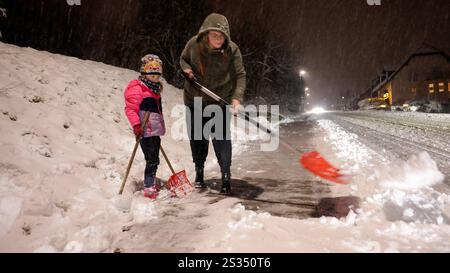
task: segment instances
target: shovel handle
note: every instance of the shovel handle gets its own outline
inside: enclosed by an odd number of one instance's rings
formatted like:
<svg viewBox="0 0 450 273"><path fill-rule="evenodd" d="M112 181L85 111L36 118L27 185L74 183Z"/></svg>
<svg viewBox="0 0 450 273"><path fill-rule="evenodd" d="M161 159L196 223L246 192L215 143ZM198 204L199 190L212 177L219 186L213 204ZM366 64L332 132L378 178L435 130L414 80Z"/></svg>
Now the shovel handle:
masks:
<svg viewBox="0 0 450 273"><path fill-rule="evenodd" d="M121 195L122 194L128 177L131 169L132 164L134 160L137 150L139 146L140 141L142 137L142 135L138 137L137 136L136 141L132 154L130 159L128 165L121 187L119 191L119 195ZM143 133L148 121L150 114L150 112L146 112L144 116L144 120L141 126Z"/></svg>
<svg viewBox="0 0 450 273"><path fill-rule="evenodd" d="M163 155L173 175L175 174L175 172L172 165L169 160L167 155L164 150L162 146L160 148Z"/></svg>
<svg viewBox="0 0 450 273"><path fill-rule="evenodd" d="M205 94L219 103L220 105L225 106L231 106L231 104L230 103L226 101L215 93L204 86L198 82L197 78L194 75L194 78L189 78L184 72L180 72L180 75L198 89ZM259 129L270 135L274 136L274 133L268 128L259 123L258 121L251 118L249 114L245 112L245 113L241 114L237 113L234 114L235 116L250 122L254 124Z"/></svg>

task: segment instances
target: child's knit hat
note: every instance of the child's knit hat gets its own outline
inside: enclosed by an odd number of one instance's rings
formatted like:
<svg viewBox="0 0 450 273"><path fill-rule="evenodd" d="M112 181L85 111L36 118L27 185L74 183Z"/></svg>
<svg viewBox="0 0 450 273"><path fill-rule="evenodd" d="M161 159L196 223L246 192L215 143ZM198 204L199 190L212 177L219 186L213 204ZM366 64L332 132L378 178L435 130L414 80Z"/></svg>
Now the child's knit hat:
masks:
<svg viewBox="0 0 450 273"><path fill-rule="evenodd" d="M161 60L157 55L149 54L141 58L141 64L140 73L143 75L162 75L163 70L162 67L163 64Z"/></svg>

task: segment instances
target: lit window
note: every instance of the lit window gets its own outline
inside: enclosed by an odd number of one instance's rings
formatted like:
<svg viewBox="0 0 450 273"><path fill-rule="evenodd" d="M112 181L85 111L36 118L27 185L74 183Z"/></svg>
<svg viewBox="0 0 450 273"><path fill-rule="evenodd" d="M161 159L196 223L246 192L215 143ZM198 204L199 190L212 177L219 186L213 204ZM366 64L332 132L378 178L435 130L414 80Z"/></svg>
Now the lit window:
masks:
<svg viewBox="0 0 450 273"><path fill-rule="evenodd" d="M429 85L429 93L434 93L434 84L432 83L430 84Z"/></svg>
<svg viewBox="0 0 450 273"><path fill-rule="evenodd" d="M442 82L440 82L439 85L439 92L445 92L445 84Z"/></svg>
<svg viewBox="0 0 450 273"><path fill-rule="evenodd" d="M450 93L450 81L448 84L448 90Z"/></svg>
<svg viewBox="0 0 450 273"><path fill-rule="evenodd" d="M411 90L412 93L416 93L417 91L417 87L413 87Z"/></svg>

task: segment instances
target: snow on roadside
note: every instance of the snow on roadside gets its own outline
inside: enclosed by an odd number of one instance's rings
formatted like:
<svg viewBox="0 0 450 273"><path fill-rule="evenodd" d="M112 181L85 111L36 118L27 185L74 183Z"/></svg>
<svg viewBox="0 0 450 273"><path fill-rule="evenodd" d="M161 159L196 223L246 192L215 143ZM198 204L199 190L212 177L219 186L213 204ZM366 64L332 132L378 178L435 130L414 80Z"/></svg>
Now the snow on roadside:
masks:
<svg viewBox="0 0 450 273"><path fill-rule="evenodd" d="M363 111L357 111L357 113L361 113L372 117L381 118L386 120L395 121L405 121L407 122L427 124L440 127L444 129L450 129L450 115L448 114L433 113L411 112L405 112L397 111L393 112L389 111L383 111L365 110Z"/></svg>
<svg viewBox="0 0 450 273"><path fill-rule="evenodd" d="M138 152L123 196L117 195L134 143L134 139L124 112L123 92L129 81L137 77L137 72L103 64L17 46L0 43L0 68L0 124L2 131L0 142L2 156L0 163L0 251L85 251L89 252L110 251L114 237L122 232L120 227L132 223L141 223L158 217L158 209L147 206L148 202L132 195L141 185L145 164L142 153ZM176 170L186 169L189 174L193 176L189 145L185 142L167 137L162 142ZM165 83L163 107L168 110L182 104L181 91ZM157 175L162 179L166 179L171 175L168 167L163 160ZM168 129L176 120L166 111L166 122Z"/></svg>
<svg viewBox="0 0 450 273"><path fill-rule="evenodd" d="M450 221L444 212L450 207L450 197L433 189L433 186L441 184L444 180L444 176L439 170L435 161L425 152L410 157L407 161L400 161L388 162L377 153L361 144L356 135L347 132L330 120L324 119L318 121L319 126L328 133L328 139L336 155L343 164L343 169L350 169L353 173L351 189L351 194L356 195L364 199L356 221L369 222L374 220L386 223L392 223L389 228L377 230L378 234L388 237L397 232L408 234L410 238L421 241L424 232L429 231L425 240L430 240L430 236L439 237L443 234L448 234Z"/></svg>
<svg viewBox="0 0 450 273"><path fill-rule="evenodd" d="M342 160L342 164L340 168L351 174L355 174L365 167L374 168L374 161L386 161L383 157L379 156L376 152L359 142L357 135L347 132L341 127L330 120L324 119L318 120L318 124L326 133L324 141L331 144L332 148L336 155L338 160Z"/></svg>

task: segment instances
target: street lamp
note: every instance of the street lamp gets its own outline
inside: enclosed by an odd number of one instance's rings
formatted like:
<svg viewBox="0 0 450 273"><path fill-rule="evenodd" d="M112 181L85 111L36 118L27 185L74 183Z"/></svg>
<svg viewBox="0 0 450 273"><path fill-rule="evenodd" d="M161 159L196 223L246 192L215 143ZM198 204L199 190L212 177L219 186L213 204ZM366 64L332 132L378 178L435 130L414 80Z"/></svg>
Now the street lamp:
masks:
<svg viewBox="0 0 450 273"><path fill-rule="evenodd" d="M306 73L306 71L304 70L300 70L300 76L304 76Z"/></svg>

